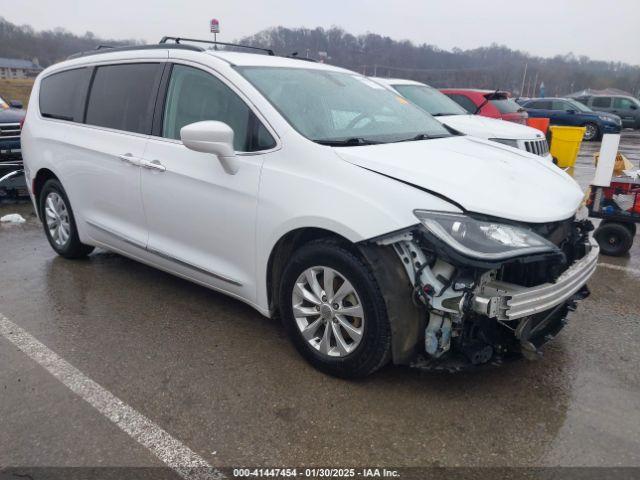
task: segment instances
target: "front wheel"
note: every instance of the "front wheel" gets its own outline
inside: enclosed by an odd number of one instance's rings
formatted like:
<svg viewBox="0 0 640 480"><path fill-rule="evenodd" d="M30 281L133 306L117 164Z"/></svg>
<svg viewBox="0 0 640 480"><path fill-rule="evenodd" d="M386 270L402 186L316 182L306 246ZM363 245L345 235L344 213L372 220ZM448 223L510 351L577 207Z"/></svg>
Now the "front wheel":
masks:
<svg viewBox="0 0 640 480"><path fill-rule="evenodd" d="M39 198L39 209L46 236L51 246L55 252L66 258L72 259L85 257L93 251L94 247L81 243L79 237L74 216L69 200L61 183L56 179L49 179L44 185Z"/></svg>
<svg viewBox="0 0 640 480"><path fill-rule="evenodd" d="M586 141L591 141L596 140L599 138L600 134L599 129L597 125L593 123L588 123L584 125L584 126L586 130L583 139Z"/></svg>
<svg viewBox="0 0 640 480"><path fill-rule="evenodd" d="M368 266L352 252L334 241L319 240L306 245L294 254L283 272L280 289L280 310L285 327L298 351L315 367L327 373L346 378L354 378L367 376L386 364L390 357L391 334L385 304L376 281Z"/></svg>

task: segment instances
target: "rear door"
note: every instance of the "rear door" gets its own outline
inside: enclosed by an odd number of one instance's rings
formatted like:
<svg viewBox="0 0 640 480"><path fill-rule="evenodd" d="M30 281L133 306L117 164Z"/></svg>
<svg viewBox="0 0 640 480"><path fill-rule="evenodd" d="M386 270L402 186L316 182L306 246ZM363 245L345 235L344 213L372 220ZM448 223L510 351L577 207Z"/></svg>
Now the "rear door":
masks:
<svg viewBox="0 0 640 480"><path fill-rule="evenodd" d="M141 197L139 163L143 155L151 129L153 109L162 70L160 61L137 61L133 63L122 63L96 66L93 72L87 100L84 121L69 138L73 175L67 175L82 202L82 214L89 236L98 241L125 251L145 248L148 235Z"/></svg>
<svg viewBox="0 0 640 480"><path fill-rule="evenodd" d="M609 112L612 110L612 97L599 96L597 97L593 97L591 104L591 108L596 111L600 111Z"/></svg>
<svg viewBox="0 0 640 480"><path fill-rule="evenodd" d="M200 66L176 63L165 71L160 97L167 97L156 108L156 124L145 153L145 161L153 164L142 168L142 194L149 232L148 250L173 263L173 268L191 278L224 291L247 298L255 298L255 225L259 181L262 162L276 146L274 138L236 90L214 72ZM187 149L180 140L180 130L183 126L203 120L217 120L227 124L234 130L234 145L240 164L238 172L233 174L226 173L216 156Z"/></svg>

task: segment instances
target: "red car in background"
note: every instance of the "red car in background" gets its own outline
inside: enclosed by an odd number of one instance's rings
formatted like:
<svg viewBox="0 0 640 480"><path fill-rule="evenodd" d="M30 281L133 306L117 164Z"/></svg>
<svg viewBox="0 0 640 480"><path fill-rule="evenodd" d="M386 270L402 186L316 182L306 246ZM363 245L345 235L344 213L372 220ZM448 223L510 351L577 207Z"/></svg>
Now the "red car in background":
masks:
<svg viewBox="0 0 640 480"><path fill-rule="evenodd" d="M528 116L527 112L517 103L510 96L509 92L499 91L472 89L440 89L440 91L449 97L468 111L473 114L477 114L488 117L500 119L526 125Z"/></svg>

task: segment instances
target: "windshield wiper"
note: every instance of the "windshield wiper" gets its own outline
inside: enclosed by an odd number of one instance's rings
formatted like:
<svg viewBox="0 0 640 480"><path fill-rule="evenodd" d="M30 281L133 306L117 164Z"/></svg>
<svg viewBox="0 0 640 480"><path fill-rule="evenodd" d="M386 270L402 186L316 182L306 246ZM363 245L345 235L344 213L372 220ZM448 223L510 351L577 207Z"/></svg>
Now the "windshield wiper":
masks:
<svg viewBox="0 0 640 480"><path fill-rule="evenodd" d="M334 140L330 139L319 139L313 140L318 144L330 146L350 146L371 145L380 144L384 142L369 140L359 137L354 137L346 139L338 139Z"/></svg>
<svg viewBox="0 0 640 480"><path fill-rule="evenodd" d="M427 140L440 138L444 138L452 136L453 135L447 134L430 135L425 133L421 133L413 137L396 141L392 143L397 143L414 141Z"/></svg>

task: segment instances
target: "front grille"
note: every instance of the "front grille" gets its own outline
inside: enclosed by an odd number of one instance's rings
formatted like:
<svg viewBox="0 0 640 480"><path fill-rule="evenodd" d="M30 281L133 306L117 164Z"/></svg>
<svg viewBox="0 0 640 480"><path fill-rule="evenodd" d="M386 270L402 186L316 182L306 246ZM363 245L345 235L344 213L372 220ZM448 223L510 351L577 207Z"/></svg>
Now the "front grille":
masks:
<svg viewBox="0 0 640 480"><path fill-rule="evenodd" d="M545 156L549 153L549 149L548 144L546 139L542 138L543 139L530 140L524 141L524 146L526 151L540 156Z"/></svg>
<svg viewBox="0 0 640 480"><path fill-rule="evenodd" d="M20 138L20 123L9 123L7 124L0 124L0 138L4 140L9 139Z"/></svg>

